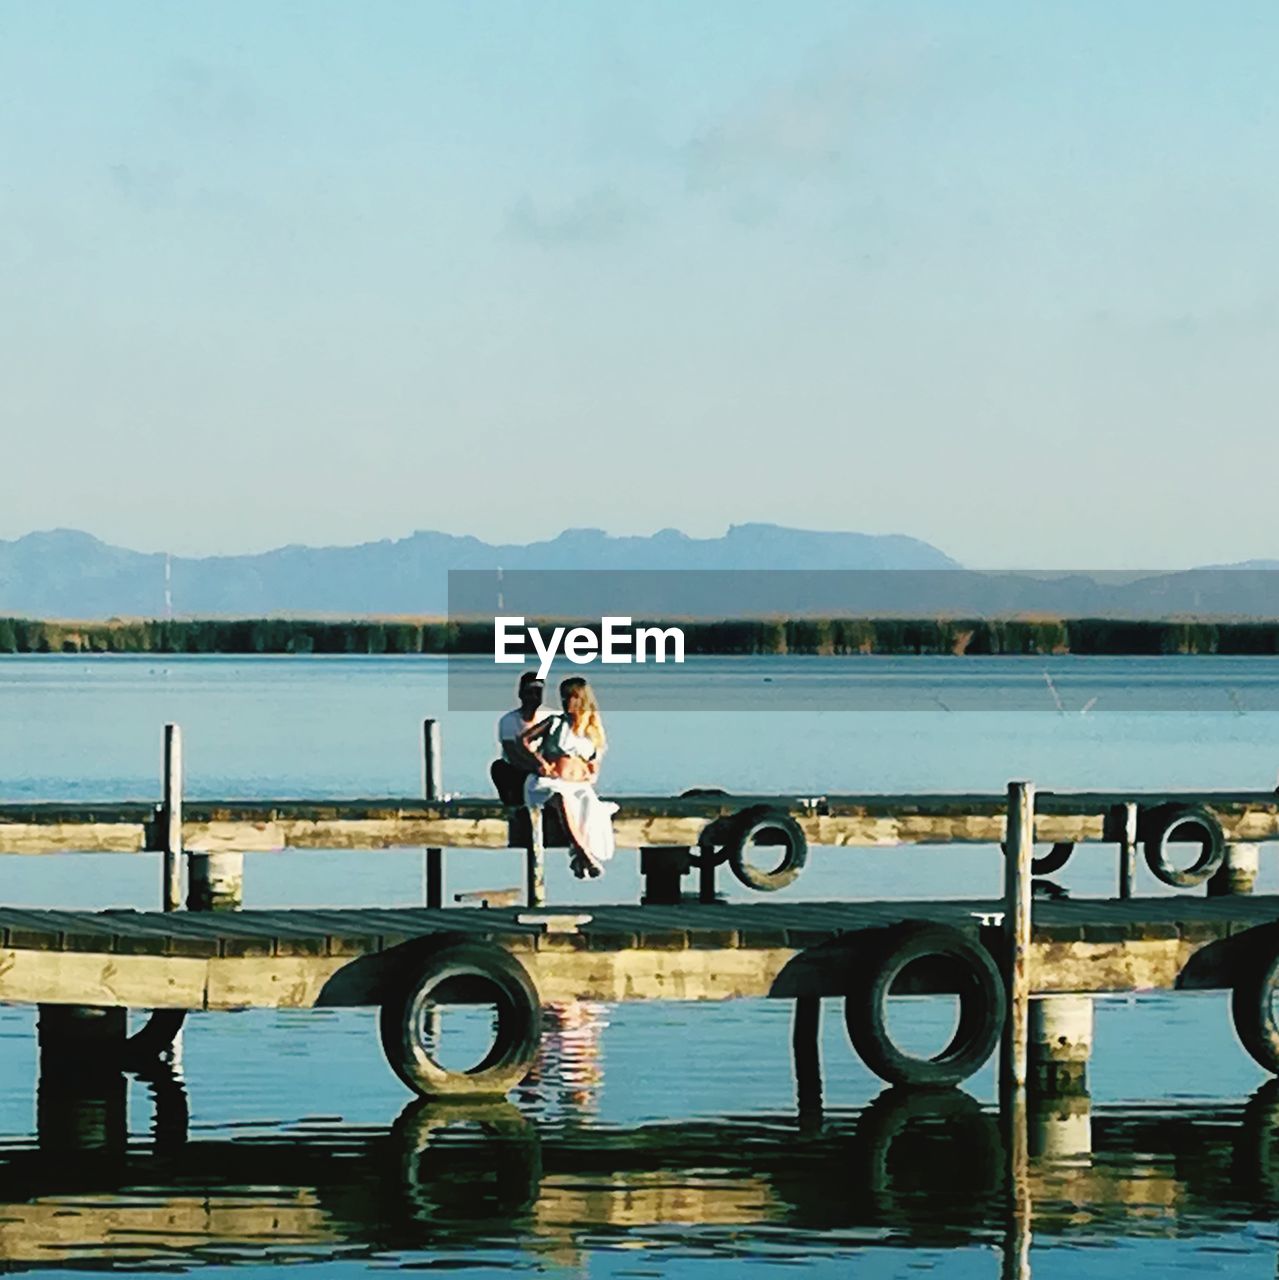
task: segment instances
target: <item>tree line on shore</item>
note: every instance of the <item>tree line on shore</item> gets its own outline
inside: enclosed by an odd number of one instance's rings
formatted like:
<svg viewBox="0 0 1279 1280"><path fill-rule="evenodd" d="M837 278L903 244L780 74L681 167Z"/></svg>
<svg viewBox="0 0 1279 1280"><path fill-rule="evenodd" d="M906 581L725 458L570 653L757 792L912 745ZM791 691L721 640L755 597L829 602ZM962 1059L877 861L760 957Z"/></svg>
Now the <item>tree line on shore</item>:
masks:
<svg viewBox="0 0 1279 1280"><path fill-rule="evenodd" d="M987 620L928 619L799 618L795 619L748 619L662 623L636 621L638 625L678 626L684 632L687 655L881 654L886 655L1048 655L1279 654L1279 621L1221 622L1167 620L1075 619ZM492 654L494 628L490 622L364 620L334 621L270 618L75 622L0 617L0 653L313 654Z"/></svg>

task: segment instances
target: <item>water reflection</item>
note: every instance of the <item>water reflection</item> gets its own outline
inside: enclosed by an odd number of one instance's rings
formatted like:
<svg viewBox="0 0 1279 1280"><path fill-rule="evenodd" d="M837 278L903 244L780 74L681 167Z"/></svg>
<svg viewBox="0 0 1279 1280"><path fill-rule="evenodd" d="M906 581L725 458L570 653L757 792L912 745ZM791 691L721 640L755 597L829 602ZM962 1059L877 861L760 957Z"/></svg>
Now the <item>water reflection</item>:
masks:
<svg viewBox="0 0 1279 1280"><path fill-rule="evenodd" d="M603 1038L608 1022L606 1005L594 1001L574 1000L543 1005L542 1035L537 1059L516 1094L521 1106L542 1121L566 1123L585 1121L598 1114L600 1091L603 1080Z"/></svg>
<svg viewBox="0 0 1279 1280"><path fill-rule="evenodd" d="M148 1132L129 1134L124 1077L104 1072L79 1084L46 1073L40 1084L37 1142L0 1148L0 1262L12 1267L238 1264L352 1256L408 1265L495 1266L497 1257L577 1267L594 1250L619 1248L752 1256L785 1246L812 1259L893 1245L916 1250L992 1244L1004 1250L1006 1275L1028 1275L1028 1233L1018 1233L1001 1117L960 1091L887 1091L859 1111L829 1112L817 1123L785 1114L612 1128L591 1124L580 1114L539 1121L514 1103L411 1104L385 1130L318 1125L231 1139L189 1135L187 1095L175 1069L161 1067L145 1081L153 1119ZM1118 1238L1246 1236L1248 1250L1270 1249L1246 1224L1272 1222L1279 1205L1279 1084L1269 1084L1241 1107L1091 1108L1085 1096L1032 1104L1027 1115L1030 1146L1023 1203L1036 1250Z"/></svg>

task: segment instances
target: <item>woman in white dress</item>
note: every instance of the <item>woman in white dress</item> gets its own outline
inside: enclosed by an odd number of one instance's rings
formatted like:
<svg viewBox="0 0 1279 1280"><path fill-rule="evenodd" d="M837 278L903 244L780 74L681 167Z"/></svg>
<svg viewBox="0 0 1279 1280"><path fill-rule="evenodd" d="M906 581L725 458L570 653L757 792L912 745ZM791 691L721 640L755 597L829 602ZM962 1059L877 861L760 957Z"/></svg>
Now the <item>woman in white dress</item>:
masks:
<svg viewBox="0 0 1279 1280"><path fill-rule="evenodd" d="M541 807L555 795L561 798L568 832L574 844L571 866L578 877L599 875L614 851L612 816L619 806L600 800L594 787L607 743L598 706L592 689L584 678L574 677L564 680L559 687L563 711L533 725L521 735L521 741L538 763L540 774L529 776L525 784L525 802L531 807Z"/></svg>

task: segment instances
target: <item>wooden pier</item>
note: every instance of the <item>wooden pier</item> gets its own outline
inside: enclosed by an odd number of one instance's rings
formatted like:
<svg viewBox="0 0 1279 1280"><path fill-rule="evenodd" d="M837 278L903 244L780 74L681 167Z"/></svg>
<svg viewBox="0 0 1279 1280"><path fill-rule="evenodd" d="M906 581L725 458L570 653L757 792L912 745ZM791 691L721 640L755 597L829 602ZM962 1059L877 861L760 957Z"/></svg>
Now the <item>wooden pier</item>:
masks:
<svg viewBox="0 0 1279 1280"><path fill-rule="evenodd" d="M837 795L725 795L677 797L612 796L622 807L614 823L618 847L696 846L713 824L756 805L791 816L813 846L852 847L1001 843L1005 836L1007 800L1003 793L991 794ZM405 799L183 801L181 842L186 850L275 851L285 849L364 850L416 847L467 849L511 849L511 811L494 799L460 797L437 801ZM1123 838L1128 803L1148 814L1166 805L1205 806L1215 815L1227 842L1279 841L1279 798L1274 791L1131 793L1060 793L1036 792L1035 840L1046 843L1116 843ZM163 848L161 807L154 803L0 803L0 853L27 854L62 852L135 853Z"/></svg>
<svg viewBox="0 0 1279 1280"><path fill-rule="evenodd" d="M519 957L544 1002L661 1000L708 1001L750 997L842 996L868 950L903 920L945 926L997 947L1005 904L990 899L969 901L688 903L675 906L562 906L551 909L448 909L252 910L233 913L23 910L0 907L0 1002L212 1010L380 1005L425 943L460 940L499 947ZM1249 956L1256 930L1279 924L1279 895L1230 898L1159 897L1117 901L1079 899L1035 903L1030 960L1033 994L1229 988ZM909 990L926 992L935 986L922 973Z"/></svg>
<svg viewBox="0 0 1279 1280"><path fill-rule="evenodd" d="M168 730L163 802L0 804L0 854L164 853L160 911L0 910L0 1001L40 1005L43 1049L86 1035L124 1044L123 1021L100 1016L127 1007L155 1010L148 1050L172 1037L184 1011L369 1005L381 1008L382 1048L407 1085L429 1096L502 1093L520 1079L536 1052L541 1007L576 1000L717 1000L764 996L796 1001L796 1046L815 1043L821 998L842 997L853 1047L889 1083L951 1084L976 1070L1003 1036L1005 1082L1021 1088L1032 1072L1031 1000L1160 989L1231 989L1239 1038L1258 1062L1279 1074L1279 1034L1270 999L1279 987L1279 898L1251 894L1259 843L1279 839L1279 798L1272 792L1152 793L1050 793L1016 782L1003 794L623 797L615 826L619 846L639 849L646 890L641 904L549 905L543 901L543 832L537 816L487 799L441 796L437 726L426 722L423 799L190 801L181 796L181 736ZM1002 846L1006 888L1002 898L970 901L803 901L798 886L784 896L728 903L716 893L716 876L727 868L752 889L789 888L801 876L809 844L858 847L986 844ZM426 850L426 905L416 909L237 910L242 890L242 855L279 849L378 850ZM524 847L529 865L523 906L443 907L444 857ZM890 995L938 991L958 993L962 1010L954 1042L935 1059L906 1058L888 1040L885 1003ZM498 1034L490 1057L471 1073L442 1072L424 1041L432 1008L470 1000L496 1005ZM1116 848L1115 899L1031 900L1033 878L1062 868L1077 844L1101 842ZM1134 897L1138 849L1158 878L1183 890L1207 883L1210 896ZM756 868L747 855L781 848L776 868ZM183 859L190 865L189 910L180 910ZM57 1008L98 1011L93 1017L53 1016Z"/></svg>

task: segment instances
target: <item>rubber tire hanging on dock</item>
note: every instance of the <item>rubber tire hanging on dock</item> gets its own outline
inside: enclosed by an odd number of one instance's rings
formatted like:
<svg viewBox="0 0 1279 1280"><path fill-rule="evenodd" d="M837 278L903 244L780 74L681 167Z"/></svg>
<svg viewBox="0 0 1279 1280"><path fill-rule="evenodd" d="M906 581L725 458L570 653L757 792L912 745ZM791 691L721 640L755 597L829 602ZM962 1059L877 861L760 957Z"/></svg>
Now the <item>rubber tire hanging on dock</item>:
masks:
<svg viewBox="0 0 1279 1280"><path fill-rule="evenodd" d="M930 923L911 922L890 931L877 953L873 953L845 998L845 1021L851 1043L866 1065L889 1084L917 1086L950 1086L962 1082L980 1068L996 1049L1004 1022L1005 1004L1004 984L996 964L986 948L957 929ZM910 965L926 957L951 961L949 971L956 976L960 1018L950 1043L934 1058L921 1058L903 1052L892 1040L887 1024L887 1003L895 982Z"/></svg>
<svg viewBox="0 0 1279 1280"><path fill-rule="evenodd" d="M789 814L761 805L747 809L734 817L729 826L724 845L727 860L735 876L746 887L766 892L777 891L793 883L806 863L808 848L806 838L801 827ZM752 865L747 858L749 850L754 844L783 847L784 851L781 859L772 870L763 870Z"/></svg>
<svg viewBox="0 0 1279 1280"><path fill-rule="evenodd" d="M1224 837L1220 823L1210 811L1200 805L1182 806L1164 806L1151 814L1144 847L1147 864L1151 871L1162 883L1175 888L1189 888L1205 883L1219 868L1225 853ZM1174 832L1196 829L1203 833L1197 837L1201 845L1200 857L1189 867L1180 870L1169 861L1168 853Z"/></svg>
<svg viewBox="0 0 1279 1280"><path fill-rule="evenodd" d="M1232 990L1232 1018L1240 1043L1261 1067L1275 1075L1279 1075L1279 1023L1274 1006L1276 996L1279 992L1279 944L1272 940L1269 950L1258 951L1253 964L1244 966L1239 972Z"/></svg>
<svg viewBox="0 0 1279 1280"><path fill-rule="evenodd" d="M381 1005L379 1036L390 1067L409 1088L426 1097L501 1097L524 1078L533 1063L540 1042L541 1026L540 1000L529 973L511 953L500 947L469 941L449 942L428 953L405 988ZM425 1042L425 1015L449 984L457 980L477 980L489 990L497 1011L494 1042L484 1058L468 1071L453 1071L442 1066L429 1054Z"/></svg>
<svg viewBox="0 0 1279 1280"><path fill-rule="evenodd" d="M1075 843L1060 842L1052 845L1046 853L1033 857L1031 864L1032 876L1050 876L1065 867L1075 850ZM1001 843L1001 849L1006 855L1008 851L1006 843Z"/></svg>

